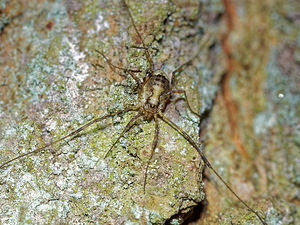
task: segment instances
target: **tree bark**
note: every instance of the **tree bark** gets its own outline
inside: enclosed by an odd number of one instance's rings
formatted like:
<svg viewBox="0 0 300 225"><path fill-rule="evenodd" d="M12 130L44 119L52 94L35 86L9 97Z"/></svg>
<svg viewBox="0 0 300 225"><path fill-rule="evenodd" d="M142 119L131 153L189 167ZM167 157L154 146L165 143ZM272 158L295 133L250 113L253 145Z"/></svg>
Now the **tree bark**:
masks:
<svg viewBox="0 0 300 225"><path fill-rule="evenodd" d="M137 83L122 70L113 70L96 50L103 52L112 63L121 67L142 70L136 75L143 80L149 66L141 40L135 31L125 7L120 1L73 1L66 1L16 1L7 2L1 12L1 102L1 163L55 141L94 119L137 104ZM115 146L105 159L104 156L135 113L128 112L100 122L89 127L76 136L51 146L40 153L24 157L13 162L1 169L1 222L14 224L19 223L43 224L56 223L79 223L120 224L126 222L160 224L173 221L182 221L204 197L202 189L202 173L203 165L196 151L189 145L187 141L168 125L159 119L160 132L158 146L150 162L145 191L143 192L145 168L150 156L151 146L154 135L154 121L141 121L127 132ZM187 61L192 60L175 79L174 89L185 89L193 109L199 113L211 109L220 76L221 67L214 65L218 48L212 46L214 38L214 29L206 25L207 13L210 3L202 4L196 1L127 1L137 28L143 38L154 63L155 70L161 69L171 78L171 73ZM199 144L199 118L190 111L180 95L176 94L164 112L166 116L180 126ZM211 46L213 51L207 50Z"/></svg>

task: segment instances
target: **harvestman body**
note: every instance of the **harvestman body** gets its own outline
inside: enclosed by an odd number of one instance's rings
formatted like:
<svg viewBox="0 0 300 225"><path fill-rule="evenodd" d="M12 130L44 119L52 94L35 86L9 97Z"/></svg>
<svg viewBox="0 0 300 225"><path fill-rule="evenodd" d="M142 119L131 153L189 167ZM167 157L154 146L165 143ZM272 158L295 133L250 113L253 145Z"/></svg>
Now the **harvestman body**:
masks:
<svg viewBox="0 0 300 225"><path fill-rule="evenodd" d="M185 90L173 90L172 88L175 74L181 71L189 62L184 64L174 71L172 73L172 80L170 81L165 73L159 70L154 70L153 62L142 37L136 27L132 16L128 6L124 0L123 3L124 4L129 16L134 29L141 41L150 67L145 78L141 81L134 73L143 72L139 70L133 70L120 67L113 64L110 61L102 52L97 51L106 61L113 70L121 70L130 75L138 84L138 105L118 111L93 120L67 135L55 141L35 150L14 158L0 165L0 169L2 169L11 162L29 155L37 153L50 146L75 135L95 123L122 113L130 111L137 111L138 113L131 119L117 139L112 145L110 149L106 152L105 157L108 155L115 145L126 132L142 117L149 121L154 119L155 125L155 136L152 143L151 150L151 154L146 167L144 181L144 193L147 177L148 167L158 142L159 130L159 126L158 119L160 119L169 125L188 141L197 151L200 155L206 166L209 167L222 182L239 201L258 217L262 224L266 225L267 223L261 218L259 214L241 199L223 179L219 174L212 166L198 145L194 142L190 136L168 118L164 116L163 112L172 94L177 93L183 93L189 108L194 114L201 116L191 109Z"/></svg>

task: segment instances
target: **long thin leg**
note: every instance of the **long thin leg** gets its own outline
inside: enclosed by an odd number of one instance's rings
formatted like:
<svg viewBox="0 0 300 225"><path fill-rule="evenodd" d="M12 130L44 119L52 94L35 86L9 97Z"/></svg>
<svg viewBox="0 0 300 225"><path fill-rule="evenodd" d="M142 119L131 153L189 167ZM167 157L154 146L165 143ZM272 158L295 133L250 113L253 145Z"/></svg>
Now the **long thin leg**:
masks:
<svg viewBox="0 0 300 225"><path fill-rule="evenodd" d="M219 174L212 166L202 151L187 133L182 130L182 129L169 119L165 117L162 113L159 113L160 118L166 123L169 125L175 130L182 136L197 150L200 155L206 166L210 168L221 181L236 198L253 213L258 217L262 224L267 225L267 224L254 209L253 209L237 195L229 185L225 181Z"/></svg>
<svg viewBox="0 0 300 225"><path fill-rule="evenodd" d="M133 73L142 72L141 70L133 69L129 69L118 66L111 63L111 60L106 57L101 51L97 50L95 51L102 56L109 65L112 70L116 72L115 69L118 69L124 71L125 73L129 73L132 77L139 85L139 87L142 83L142 81ZM122 74L119 75L123 76Z"/></svg>
<svg viewBox="0 0 300 225"><path fill-rule="evenodd" d="M149 53L148 49L145 44L144 41L144 40L141 35L137 29L136 25L135 25L133 17L125 0L122 0L128 13L132 24L138 36L142 42L143 46L144 47L147 59L150 65L150 72L152 73L154 69L154 66L153 61Z"/></svg>
<svg viewBox="0 0 300 225"><path fill-rule="evenodd" d="M130 129L136 122L141 116L143 114L139 113L133 117L127 124L123 130L122 132L117 139L106 153L104 157L105 159L114 147L116 144L125 133L130 130Z"/></svg>
<svg viewBox="0 0 300 225"><path fill-rule="evenodd" d="M192 58L183 64L178 68L172 72L171 86L173 86L175 81L175 77L176 73L180 73L183 69L183 68L191 63L194 58L194 57Z"/></svg>
<svg viewBox="0 0 300 225"><path fill-rule="evenodd" d="M0 165L0 169L4 168L6 165L16 160L24 157L30 155L35 154L50 146L51 146L65 139L75 135L93 124L108 118L125 112L134 110L136 108L134 107L128 107L128 108L121 110L111 114L108 114L102 117L98 118L95 119L84 125L76 130L65 136L55 141L45 145L35 150L24 154L16 157Z"/></svg>
<svg viewBox="0 0 300 225"><path fill-rule="evenodd" d="M209 33L205 34L200 44L199 45L198 49L196 53L193 57L189 58L191 59L189 60L184 63L178 68L172 72L172 74L171 85L173 86L175 81L175 77L176 73L180 73L183 69L186 66L190 64L191 64L194 59L195 58L196 58L199 52L202 49L208 44L210 43L212 39L211 38L211 34L208 32Z"/></svg>
<svg viewBox="0 0 300 225"><path fill-rule="evenodd" d="M154 151L156 147L158 142L159 130L159 125L158 121L157 114L154 115L155 125L155 135L152 143L151 152L149 159L146 166L144 179L144 183L143 190L145 194L146 183L147 179L147 174L151 159L152 159Z"/></svg>
<svg viewBox="0 0 300 225"><path fill-rule="evenodd" d="M190 110L190 111L199 117L201 117L201 115L192 109L191 105L189 101L185 90L172 90L172 93L183 93L185 97L185 99Z"/></svg>

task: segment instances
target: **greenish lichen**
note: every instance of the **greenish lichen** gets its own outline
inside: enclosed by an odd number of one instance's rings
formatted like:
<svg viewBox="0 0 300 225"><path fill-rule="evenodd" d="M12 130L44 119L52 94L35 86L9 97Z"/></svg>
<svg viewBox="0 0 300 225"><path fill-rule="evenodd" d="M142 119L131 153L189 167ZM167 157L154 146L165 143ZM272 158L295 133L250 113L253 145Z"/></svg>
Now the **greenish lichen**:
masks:
<svg viewBox="0 0 300 225"><path fill-rule="evenodd" d="M123 109L127 106L137 104L136 85L132 78L126 79L110 69L102 58L94 52L95 48L106 53L112 62L124 67L130 66L144 70L139 75L142 79L149 65L145 57L144 50L134 47L139 45L127 14L119 3L105 1L102 5L97 1L89 1L85 3L58 1L32 2L24 8L22 16L12 25L7 27L6 32L3 36L10 57L0 69L5 72L2 78L8 89L1 89L1 139L0 143L1 163L58 139L94 118ZM127 223L140 224L142 220L147 223L162 224L173 215L181 211L189 210L204 198L202 190L202 172L203 166L196 151L172 128L160 121L160 141L149 167L145 195L143 189L145 167L150 155L150 149L154 134L154 122L142 121L125 135L105 159L104 155L135 113L129 112L104 121L90 127L75 137L50 147L41 153L18 160L1 170L1 192L5 195L1 200L1 223L9 224L24 223L103 223ZM196 47L202 37L199 25L193 26L187 25L181 15L185 4L179 6L159 1L149 2L129 1L138 28L151 48L149 50L154 60L156 69L161 68L168 74L197 53ZM215 90L217 84L213 78L210 66L198 63L201 59L196 57L192 65L186 68L176 83L177 88L189 88L188 94L197 112L202 110L199 98L205 96L205 91L198 93L197 87L207 82ZM171 104L166 110L166 115L180 126L198 142L198 118L189 112L184 101L176 102L177 112ZM191 9L191 20L195 20L195 9ZM186 30L196 35L189 37L184 36ZM203 80L202 72L211 75ZM91 65L98 63L102 65L94 69ZM211 102L211 95L205 102ZM168 30L167 36L163 31ZM164 24L168 17L169 22Z"/></svg>

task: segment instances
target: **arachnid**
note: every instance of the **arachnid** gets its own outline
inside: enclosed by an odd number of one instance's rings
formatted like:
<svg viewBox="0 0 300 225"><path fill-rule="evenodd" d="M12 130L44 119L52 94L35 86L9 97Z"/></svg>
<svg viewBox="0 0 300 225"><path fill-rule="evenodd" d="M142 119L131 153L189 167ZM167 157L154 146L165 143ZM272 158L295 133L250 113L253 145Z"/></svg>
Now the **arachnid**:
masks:
<svg viewBox="0 0 300 225"><path fill-rule="evenodd" d="M136 105L106 115L93 120L67 135L56 140L42 147L14 158L8 161L3 163L0 167L2 169L11 162L29 155L37 153L67 138L75 136L91 125L111 117L122 114L129 111L136 111L136 113L133 117L127 124L116 140L109 149L105 155L107 157L121 137L127 132L142 118L148 121L154 120L155 128L155 135L151 145L151 153L146 166L143 187L144 192L145 192L147 181L147 173L152 156L155 149L157 147L159 135L159 120L166 123L181 135L197 150L206 166L210 168L236 197L254 213L258 216L262 223L264 222L257 213L238 197L221 177L214 169L204 155L200 148L186 132L164 115L164 111L167 104L168 104L172 94L182 94L186 101L191 111L195 114L197 114L191 107L186 95L185 90L178 90L173 88L175 74L180 72L184 67L190 63L189 61L182 65L171 73L171 80L162 70L155 70L153 61L143 38L139 32L135 24L132 16L129 7L124 3L128 13L130 20L135 31L142 44L142 48L145 53L149 66L149 68L146 72L146 76L142 79L137 74L142 71L135 69L124 68L114 65L101 51L97 52L107 61L112 70L121 70L134 79L138 86L138 99Z"/></svg>

